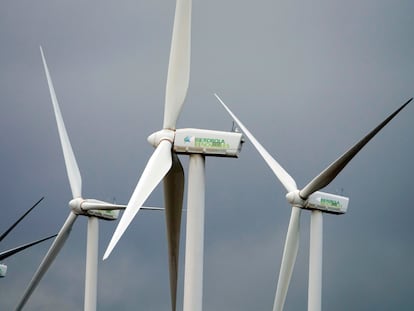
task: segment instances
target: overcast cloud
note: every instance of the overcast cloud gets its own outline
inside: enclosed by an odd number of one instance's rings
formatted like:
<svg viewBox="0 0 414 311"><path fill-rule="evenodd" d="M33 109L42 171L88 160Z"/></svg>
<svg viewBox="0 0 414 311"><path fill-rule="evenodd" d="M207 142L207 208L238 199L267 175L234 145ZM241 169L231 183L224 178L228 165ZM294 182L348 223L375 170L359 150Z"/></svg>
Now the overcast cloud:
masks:
<svg viewBox="0 0 414 311"><path fill-rule="evenodd" d="M1 250L57 232L68 215L71 195L38 45L43 46L68 132L82 174L84 197L127 203L153 149L145 140L148 135L161 128L167 70L175 1L29 1L3 1L0 5L0 143L0 184L2 196L0 231L4 230L42 196L46 197L39 207L2 242ZM233 122L213 96L216 91L269 151L296 180L300 188L404 102L414 95L414 77L413 2L408 0L292 1L201 1L193 0L191 79L187 100L177 126L229 130ZM374 138L326 190L351 197L347 215L324 216L323 310L413 310L414 270L414 234L412 197L414 166L414 108L412 103ZM271 310L290 211L283 188L250 143L246 141L239 159L208 158L205 164L207 177L204 294L204 311L232 311ZM140 211L108 260L99 264L98 309L162 311L170 308L167 253L163 212ZM74 226L71 236L29 301L25 310L83 310L86 233L86 219L81 217ZM8 276L0 280L0 310L13 310L50 244L46 242L7 259ZM305 310L307 305L309 213L303 212L300 250L284 310ZM100 222L100 258L116 228L116 222ZM185 221L184 213L178 301L178 310L182 310ZM162 186L148 199L147 205L162 206ZM186 173L189 159L181 157Z"/></svg>

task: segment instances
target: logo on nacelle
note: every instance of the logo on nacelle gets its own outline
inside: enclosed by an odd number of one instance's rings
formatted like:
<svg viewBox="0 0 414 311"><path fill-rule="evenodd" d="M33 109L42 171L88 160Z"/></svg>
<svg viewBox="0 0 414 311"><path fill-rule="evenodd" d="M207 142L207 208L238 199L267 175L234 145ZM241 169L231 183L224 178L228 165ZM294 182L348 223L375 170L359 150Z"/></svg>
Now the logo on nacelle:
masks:
<svg viewBox="0 0 414 311"><path fill-rule="evenodd" d="M191 143L194 138L193 136L186 136L184 139L184 143Z"/></svg>
<svg viewBox="0 0 414 311"><path fill-rule="evenodd" d="M337 200L328 199L326 198L319 197L316 199L322 207L323 206L330 208L336 208L340 209L342 208L342 204Z"/></svg>

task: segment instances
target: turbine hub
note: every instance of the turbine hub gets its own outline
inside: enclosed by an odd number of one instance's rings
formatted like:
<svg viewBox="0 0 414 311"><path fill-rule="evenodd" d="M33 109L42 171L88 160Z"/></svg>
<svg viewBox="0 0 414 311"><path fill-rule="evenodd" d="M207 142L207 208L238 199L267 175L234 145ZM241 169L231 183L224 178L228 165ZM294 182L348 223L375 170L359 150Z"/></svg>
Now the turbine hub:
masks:
<svg viewBox="0 0 414 311"><path fill-rule="evenodd" d="M296 191L292 191L286 194L286 198L287 200L292 206L303 207L305 206L306 200L302 199L299 194L299 190L294 190Z"/></svg>
<svg viewBox="0 0 414 311"><path fill-rule="evenodd" d="M148 136L147 140L152 146L156 148L162 140L167 140L173 144L175 135L175 131L173 130L168 129L164 129L154 133L149 136Z"/></svg>
<svg viewBox="0 0 414 311"><path fill-rule="evenodd" d="M84 214L84 212L81 207L82 203L83 203L84 199L79 197L79 198L72 199L69 203L69 206L74 213L78 215Z"/></svg>

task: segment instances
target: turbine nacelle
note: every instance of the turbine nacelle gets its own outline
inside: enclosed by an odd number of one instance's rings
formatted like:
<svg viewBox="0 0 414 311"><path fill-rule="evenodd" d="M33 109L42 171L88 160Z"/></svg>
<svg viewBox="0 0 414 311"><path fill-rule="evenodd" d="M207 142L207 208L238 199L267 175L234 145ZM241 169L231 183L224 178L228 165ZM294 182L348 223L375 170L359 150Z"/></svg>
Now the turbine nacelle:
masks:
<svg viewBox="0 0 414 311"><path fill-rule="evenodd" d="M234 157L238 157L241 150L242 144L244 142L242 133L234 132L228 132L211 130L188 128L177 129L175 135L173 149L177 154L202 154L206 156Z"/></svg>
<svg viewBox="0 0 414 311"><path fill-rule="evenodd" d="M99 200L91 199L75 198L69 202L69 206L73 212L77 215L94 216L101 219L108 220L117 220L119 213L119 209L124 209L125 206L113 204Z"/></svg>
<svg viewBox="0 0 414 311"><path fill-rule="evenodd" d="M173 146L173 151L179 154L202 154L206 156L238 157L241 150L242 144L244 141L242 133L236 132L229 132L190 128L185 128L176 130L164 129L156 132L148 136L147 140L155 149L159 145L161 141L166 140L170 142Z"/></svg>
<svg viewBox="0 0 414 311"><path fill-rule="evenodd" d="M326 213L337 214L342 214L346 213L348 206L349 198L343 196L317 191L310 195L307 199L303 199L300 195L300 191L298 190L287 193L286 198L289 204L293 206L298 207L304 209L315 210L319 210Z"/></svg>
<svg viewBox="0 0 414 311"><path fill-rule="evenodd" d="M304 207L306 209L319 210L326 213L337 214L342 214L346 213L348 206L349 198L343 196L317 191L309 196Z"/></svg>

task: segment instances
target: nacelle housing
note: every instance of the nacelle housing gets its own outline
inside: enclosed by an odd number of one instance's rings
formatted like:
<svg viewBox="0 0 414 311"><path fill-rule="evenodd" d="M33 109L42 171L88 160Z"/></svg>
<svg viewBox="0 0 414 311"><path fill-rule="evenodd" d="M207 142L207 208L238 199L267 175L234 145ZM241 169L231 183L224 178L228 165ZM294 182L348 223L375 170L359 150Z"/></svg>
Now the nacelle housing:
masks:
<svg viewBox="0 0 414 311"><path fill-rule="evenodd" d="M207 156L238 157L239 153L240 153L243 141L243 137L241 133L235 132L227 132L210 130L188 128L184 129L177 129L175 135L173 147L174 151L179 154L186 154L191 153L202 154Z"/></svg>
<svg viewBox="0 0 414 311"><path fill-rule="evenodd" d="M327 213L342 214L346 213L348 206L349 198L342 196L321 192L317 191L310 196L306 202L304 208L309 209L313 209L320 210Z"/></svg>
<svg viewBox="0 0 414 311"><path fill-rule="evenodd" d="M108 206L111 207L116 205L102 201L93 199L87 199L77 198L70 201L69 204L70 207L75 214L81 215L85 215L94 216L101 219L108 220L116 220L120 214L118 209L111 210L113 209L108 209Z"/></svg>
<svg viewBox="0 0 414 311"><path fill-rule="evenodd" d="M120 210L94 210L92 209L87 211L87 214L91 216L96 216L94 217L100 218L106 220L115 220L118 218Z"/></svg>
<svg viewBox="0 0 414 311"><path fill-rule="evenodd" d="M118 218L120 211L118 210L98 209L103 205L113 205L111 204L103 201L92 199L87 199L81 204L81 208L82 208L82 204L89 205L87 210L86 212L88 215L97 217L106 220L115 220ZM93 209L91 208L95 203L97 209Z"/></svg>

